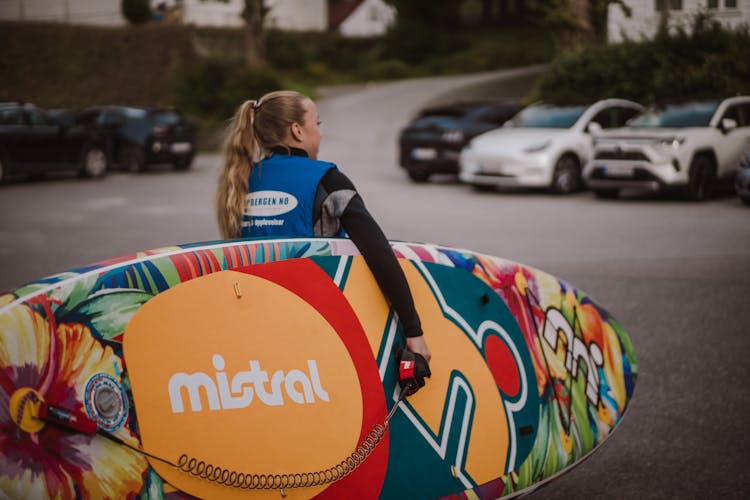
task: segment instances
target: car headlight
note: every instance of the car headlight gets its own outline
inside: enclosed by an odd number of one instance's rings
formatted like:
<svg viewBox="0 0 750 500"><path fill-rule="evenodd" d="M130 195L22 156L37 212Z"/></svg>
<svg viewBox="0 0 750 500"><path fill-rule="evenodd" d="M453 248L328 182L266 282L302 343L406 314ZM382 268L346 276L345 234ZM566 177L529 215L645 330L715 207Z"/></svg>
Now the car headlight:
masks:
<svg viewBox="0 0 750 500"><path fill-rule="evenodd" d="M466 172L475 172L477 169L477 162L473 153L469 146L462 149L459 158L459 170Z"/></svg>
<svg viewBox="0 0 750 500"><path fill-rule="evenodd" d="M671 147L677 150L685 141L685 137L670 137L666 138L659 139L655 141L655 145L661 147Z"/></svg>
<svg viewBox="0 0 750 500"><path fill-rule="evenodd" d="M451 131L447 131L442 134L442 139L447 142L452 143L461 143L464 139L464 133L459 130L455 130Z"/></svg>
<svg viewBox="0 0 750 500"><path fill-rule="evenodd" d="M533 153L542 151L546 149L550 145L551 141L546 139L545 141L531 144L522 149L526 153Z"/></svg>

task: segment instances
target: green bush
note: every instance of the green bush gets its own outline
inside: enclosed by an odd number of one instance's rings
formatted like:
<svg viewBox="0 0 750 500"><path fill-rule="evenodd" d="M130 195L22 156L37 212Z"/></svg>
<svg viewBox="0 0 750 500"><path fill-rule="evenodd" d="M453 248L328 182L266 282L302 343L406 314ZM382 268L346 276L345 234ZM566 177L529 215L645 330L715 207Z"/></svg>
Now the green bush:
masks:
<svg viewBox="0 0 750 500"><path fill-rule="evenodd" d="M239 71L230 72L218 96L220 105L222 110L222 116L231 116L235 111L245 100L252 99L258 99L265 94L272 91L281 89L284 86L275 73L266 70L262 71L254 71L246 69Z"/></svg>
<svg viewBox="0 0 750 500"><path fill-rule="evenodd" d="M377 61L362 69L361 74L363 77L369 80L384 80L405 78L411 76L412 72L409 64L397 59L389 59L387 60Z"/></svg>
<svg viewBox="0 0 750 500"><path fill-rule="evenodd" d="M270 65L279 69L290 69L301 68L307 65L312 58L310 44L306 43L302 35L291 32L285 32L278 30L268 30L266 37L266 57Z"/></svg>
<svg viewBox="0 0 750 500"><path fill-rule="evenodd" d="M560 103L569 103L608 97L619 97L635 100L644 104L652 104L658 102L729 96L742 93L750 93L750 60L747 56L747 48L750 44L750 33L747 27L733 31L722 28L720 24L703 16L698 16L690 31L679 30L671 34L661 31L652 41L631 41L600 47L589 47L557 58L542 78L533 94L533 98Z"/></svg>
<svg viewBox="0 0 750 500"><path fill-rule="evenodd" d="M315 81L326 81L330 76L330 72L328 68L324 63L320 62L309 62L305 67L305 74L310 78Z"/></svg>
<svg viewBox="0 0 750 500"><path fill-rule="evenodd" d="M461 51L471 44L461 32L454 31L448 32L439 29L437 34L436 29L423 24L405 20L400 22L388 32L382 41L382 55L384 59L400 59L411 64L417 64L427 59L441 56L449 53Z"/></svg>
<svg viewBox="0 0 750 500"><path fill-rule="evenodd" d="M274 72L267 70L250 70L236 62L213 59L206 59L198 63L182 67L177 71L175 97L178 107L193 115L223 119L228 119L233 115L236 109L244 100L258 98L265 93L283 88L281 80Z"/></svg>

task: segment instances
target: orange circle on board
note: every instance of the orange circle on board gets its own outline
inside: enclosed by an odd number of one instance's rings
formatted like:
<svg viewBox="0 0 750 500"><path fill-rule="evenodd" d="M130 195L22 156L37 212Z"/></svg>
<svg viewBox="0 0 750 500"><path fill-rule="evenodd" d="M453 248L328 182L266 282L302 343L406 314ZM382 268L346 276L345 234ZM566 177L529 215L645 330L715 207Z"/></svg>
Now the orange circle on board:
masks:
<svg viewBox="0 0 750 500"><path fill-rule="evenodd" d="M337 331L313 306L286 288L265 279L233 271L226 271L187 281L153 298L136 313L125 331L124 350L143 446L150 453L176 462L183 453L224 469L253 474L293 474L319 471L336 465L357 447L363 419L362 393L357 369ZM200 497L247 497L245 492L192 477L154 460L150 462L160 475L177 488ZM306 488L301 494L308 497L325 488Z"/></svg>

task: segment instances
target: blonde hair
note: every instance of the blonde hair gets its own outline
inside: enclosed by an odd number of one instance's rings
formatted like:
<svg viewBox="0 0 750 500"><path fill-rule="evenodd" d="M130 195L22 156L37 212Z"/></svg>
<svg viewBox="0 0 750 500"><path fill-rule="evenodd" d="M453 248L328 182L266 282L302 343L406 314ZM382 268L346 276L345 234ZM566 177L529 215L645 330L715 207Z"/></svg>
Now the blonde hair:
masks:
<svg viewBox="0 0 750 500"><path fill-rule="evenodd" d="M236 238L241 235L242 219L247 203L248 183L253 164L258 161L273 148L278 147L288 148L286 141L290 126L295 122L304 126L304 101L310 98L300 93L292 91L275 91L267 94L257 100L246 100L237 110L228 127L225 142L225 155L218 182L216 197L216 208L219 227L222 237L226 239Z"/></svg>

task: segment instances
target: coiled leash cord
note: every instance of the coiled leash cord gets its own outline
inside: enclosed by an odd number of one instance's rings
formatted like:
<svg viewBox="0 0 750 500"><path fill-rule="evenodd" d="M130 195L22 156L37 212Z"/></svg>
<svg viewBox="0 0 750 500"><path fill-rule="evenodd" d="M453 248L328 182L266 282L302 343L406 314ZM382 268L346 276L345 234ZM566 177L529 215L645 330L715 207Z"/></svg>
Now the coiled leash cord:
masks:
<svg viewBox="0 0 750 500"><path fill-rule="evenodd" d="M33 403L35 415L30 415L32 419L44 421L77 432L90 435L99 435L143 455L161 462L193 476L218 484L235 488L264 490L277 489L284 489L312 487L333 483L349 475L363 463L382 440L396 409L412 387L411 383L402 386L396 402L382 423L377 423L352 454L334 466L320 471L303 473L281 474L261 474L243 473L216 466L183 454L176 463L150 453L138 447L131 445L112 434L97 427L96 422L58 407L48 404L33 391L25 395L16 412L16 424L21 428L27 403Z"/></svg>

